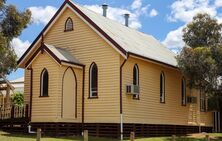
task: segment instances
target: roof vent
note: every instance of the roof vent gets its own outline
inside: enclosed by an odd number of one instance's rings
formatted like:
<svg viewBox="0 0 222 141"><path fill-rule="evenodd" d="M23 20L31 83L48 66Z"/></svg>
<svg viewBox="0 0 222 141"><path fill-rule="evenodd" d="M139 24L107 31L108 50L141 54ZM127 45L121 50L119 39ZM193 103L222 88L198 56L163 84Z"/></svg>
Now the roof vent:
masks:
<svg viewBox="0 0 222 141"><path fill-rule="evenodd" d="M125 26L127 26L128 28L129 24L129 20L130 14L126 13L125 15L124 13L125 21Z"/></svg>
<svg viewBox="0 0 222 141"><path fill-rule="evenodd" d="M102 6L103 10L103 16L106 17L107 16L107 12L108 6L107 4L103 4Z"/></svg>

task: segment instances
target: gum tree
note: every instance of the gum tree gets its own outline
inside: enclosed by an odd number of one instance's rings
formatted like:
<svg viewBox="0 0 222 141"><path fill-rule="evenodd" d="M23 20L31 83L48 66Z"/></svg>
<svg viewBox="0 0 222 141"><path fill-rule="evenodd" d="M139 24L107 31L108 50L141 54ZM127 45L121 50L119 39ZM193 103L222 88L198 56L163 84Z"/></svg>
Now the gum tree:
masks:
<svg viewBox="0 0 222 141"><path fill-rule="evenodd" d="M27 26L30 21L31 16L31 12L28 10L26 10L22 12L18 10L17 9L14 5L8 5L6 4L6 0L0 0L0 46L0 74L4 76L4 75L9 74L12 70L16 68L16 61L17 57L10 43L11 42L13 38L18 37L21 33L23 29L27 27Z"/></svg>

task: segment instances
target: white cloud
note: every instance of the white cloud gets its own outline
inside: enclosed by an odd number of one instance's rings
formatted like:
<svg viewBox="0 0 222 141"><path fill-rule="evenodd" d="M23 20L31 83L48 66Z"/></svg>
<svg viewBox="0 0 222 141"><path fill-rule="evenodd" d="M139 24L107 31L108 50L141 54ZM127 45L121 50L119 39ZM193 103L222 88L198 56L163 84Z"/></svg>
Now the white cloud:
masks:
<svg viewBox="0 0 222 141"><path fill-rule="evenodd" d="M222 7L222 0L215 0L215 6L218 7Z"/></svg>
<svg viewBox="0 0 222 141"><path fill-rule="evenodd" d="M139 9L142 7L142 0L134 0L135 1L131 4L131 8L134 10Z"/></svg>
<svg viewBox="0 0 222 141"><path fill-rule="evenodd" d="M158 14L157 10L153 9L152 9L149 14L150 17L154 17L158 15Z"/></svg>
<svg viewBox="0 0 222 141"><path fill-rule="evenodd" d="M32 22L37 24L41 24L40 23L45 25L45 23L46 25L55 13L57 10L58 9L52 6L47 6L45 7L29 7L29 8L32 13Z"/></svg>
<svg viewBox="0 0 222 141"><path fill-rule="evenodd" d="M11 42L11 46L14 48L15 52L19 58L20 57L22 56L22 55L27 49L30 45L31 43L27 40L23 42L23 41L18 38L14 38Z"/></svg>
<svg viewBox="0 0 222 141"><path fill-rule="evenodd" d="M169 16L167 17L170 22L176 22L180 21L180 22L184 23L184 26L179 27L176 29L169 32L166 37L162 43L168 47L170 49L175 51L181 49L185 44L182 39L182 30L186 25L188 23L192 21L193 16L194 16L198 13L207 13L218 20L219 23L222 23L222 13L219 13L218 8L221 7L222 7L222 0L216 0L212 2L213 1L207 0L177 0L173 2L170 8L171 8L171 12Z"/></svg>
<svg viewBox="0 0 222 141"><path fill-rule="evenodd" d="M187 23L191 21L192 21L193 16L197 14L198 13L207 13L213 17L215 17L217 15L217 11L215 5L211 5L209 0L176 0L171 6L171 12L169 16L168 14L168 19L170 22L174 22L181 21Z"/></svg>
<svg viewBox="0 0 222 141"><path fill-rule="evenodd" d="M147 14L147 12L149 5L147 5L143 6L142 0L134 0L132 4L131 3L130 8L120 7L122 8L117 7L113 7L109 6L107 12L107 17L113 20L117 21L122 24L124 24L125 20L123 15L127 13L131 14L130 15L129 22L129 27L136 29L140 29L142 26L140 19L141 16ZM86 8L88 8L93 11L97 13L102 14L102 8L98 5L85 5Z"/></svg>
<svg viewBox="0 0 222 141"><path fill-rule="evenodd" d="M182 26L177 29L169 32L166 37L164 41L162 43L166 46L171 50L174 50L174 52L177 50L179 50L185 45L182 39L182 35L183 35L182 31L184 27L185 26Z"/></svg>

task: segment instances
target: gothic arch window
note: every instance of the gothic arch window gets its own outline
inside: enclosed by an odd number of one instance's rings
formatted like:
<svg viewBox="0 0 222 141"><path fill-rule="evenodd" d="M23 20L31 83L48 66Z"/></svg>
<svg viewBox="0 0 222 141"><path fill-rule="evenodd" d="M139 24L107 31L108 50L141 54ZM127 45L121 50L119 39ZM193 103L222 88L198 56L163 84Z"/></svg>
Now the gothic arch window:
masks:
<svg viewBox="0 0 222 141"><path fill-rule="evenodd" d="M94 98L98 97L98 68L96 64L97 63L92 63L89 70L89 81L90 79L89 84L89 96L90 98Z"/></svg>
<svg viewBox="0 0 222 141"><path fill-rule="evenodd" d="M185 78L182 78L181 83L181 91L182 105L185 106L186 106L186 82Z"/></svg>
<svg viewBox="0 0 222 141"><path fill-rule="evenodd" d="M133 73L133 84L139 86L139 69L137 63L135 66L134 64Z"/></svg>
<svg viewBox="0 0 222 141"><path fill-rule="evenodd" d="M44 97L48 96L48 89L49 81L49 77L47 69L43 69L42 74L41 72L40 85L40 96Z"/></svg>
<svg viewBox="0 0 222 141"><path fill-rule="evenodd" d="M164 72L161 72L160 77L160 101L161 103L165 103L165 77Z"/></svg>
<svg viewBox="0 0 222 141"><path fill-rule="evenodd" d="M133 85L139 86L139 68L137 64L135 64L133 70ZM133 99L139 100L139 95L133 95Z"/></svg>
<svg viewBox="0 0 222 141"><path fill-rule="evenodd" d="M73 22L71 18L70 17L68 18L67 19L65 23L65 31L72 31L73 29Z"/></svg>

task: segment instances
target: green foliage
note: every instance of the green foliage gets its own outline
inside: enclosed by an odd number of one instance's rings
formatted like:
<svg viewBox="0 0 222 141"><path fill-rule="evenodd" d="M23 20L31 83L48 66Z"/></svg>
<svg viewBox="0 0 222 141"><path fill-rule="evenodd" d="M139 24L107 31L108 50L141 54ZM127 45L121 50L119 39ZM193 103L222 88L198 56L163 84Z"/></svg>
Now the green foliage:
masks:
<svg viewBox="0 0 222 141"><path fill-rule="evenodd" d="M182 72L188 79L190 89L195 88L200 90L208 94L209 100L209 105L211 109L217 109L215 110L221 109L219 105L214 103L219 103L219 99L218 94L222 95L222 91L221 90L222 86L218 79L222 77L222 38L221 33L222 25L217 23L217 21L206 14L197 14L193 19L193 21L186 26L183 31L183 39L187 46L184 47L180 53L176 58L178 63L178 67L180 68Z"/></svg>
<svg viewBox="0 0 222 141"><path fill-rule="evenodd" d="M186 26L183 30L183 39L187 45L193 48L200 47L207 47L211 46L216 45L219 43L221 43L222 35L221 37L222 24L219 24L216 19L211 18L210 15L206 14L197 14L197 15L193 17L193 21Z"/></svg>
<svg viewBox="0 0 222 141"><path fill-rule="evenodd" d="M27 10L23 12L18 11L15 6L11 5L7 5L5 4L6 0L0 0L0 31L1 29L0 38L0 74L5 75L5 74L9 74L16 66L16 61L17 57L15 53L13 48L11 46L10 42L11 42L13 38L18 37L21 33L23 29L27 27L27 25L30 21L31 16L31 12L28 10Z"/></svg>
<svg viewBox="0 0 222 141"><path fill-rule="evenodd" d="M217 67L215 59L212 56L211 49L209 48L202 47L198 47L194 49L188 47L184 47L180 54L180 55L177 56L178 66L181 70L185 76L189 78L189 87L191 88L195 88L205 90L205 92L210 92L208 91L212 89L218 84L216 84L218 76L216 72L217 72Z"/></svg>
<svg viewBox="0 0 222 141"><path fill-rule="evenodd" d="M12 101L14 105L22 107L24 104L24 95L22 93L18 92L14 94L13 93L12 100Z"/></svg>

